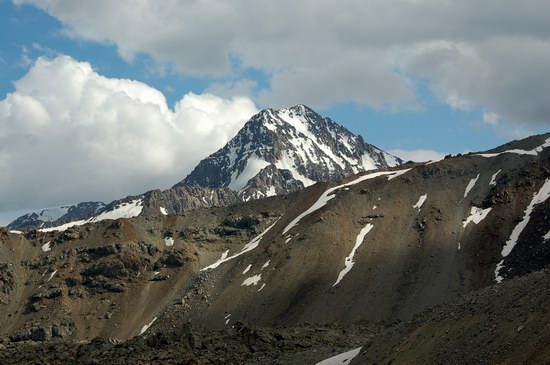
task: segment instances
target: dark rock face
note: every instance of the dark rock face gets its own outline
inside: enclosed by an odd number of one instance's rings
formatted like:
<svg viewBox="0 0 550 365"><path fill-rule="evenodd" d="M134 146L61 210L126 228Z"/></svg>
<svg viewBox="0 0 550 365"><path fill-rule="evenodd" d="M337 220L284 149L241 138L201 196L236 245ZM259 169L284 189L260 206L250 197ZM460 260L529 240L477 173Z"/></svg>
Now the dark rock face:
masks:
<svg viewBox="0 0 550 365"><path fill-rule="evenodd" d="M339 179L364 171L395 166L402 163L401 160L365 142L361 136L357 136L328 118L324 118L304 105L298 105L291 108L279 110L265 109L250 119L237 135L224 147L204 160L181 182L175 186L194 185L213 187L228 187L238 192L244 200L255 199L292 192L319 181L327 181Z"/></svg>
<svg viewBox="0 0 550 365"><path fill-rule="evenodd" d="M149 192L144 195L143 208L142 216L157 216L160 214L180 214L198 208L205 208L225 206L235 204L241 201L237 193L227 188L214 188L195 186L177 186L163 191L157 190Z"/></svg>
<svg viewBox="0 0 550 365"><path fill-rule="evenodd" d="M1 263L0 266L0 304L4 304L7 302L9 294L13 291L15 284L15 276L13 270L8 263Z"/></svg>

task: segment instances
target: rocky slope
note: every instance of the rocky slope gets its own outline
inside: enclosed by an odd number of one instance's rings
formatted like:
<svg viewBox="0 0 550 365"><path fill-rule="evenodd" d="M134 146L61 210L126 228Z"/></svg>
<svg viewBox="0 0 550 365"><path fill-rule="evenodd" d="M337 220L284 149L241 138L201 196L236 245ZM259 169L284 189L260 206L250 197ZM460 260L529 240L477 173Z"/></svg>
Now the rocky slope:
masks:
<svg viewBox="0 0 550 365"><path fill-rule="evenodd" d="M213 187L228 187L238 192L244 200L255 199L292 192L320 181L336 180L365 171L395 166L403 162L399 159L365 142L361 136L357 136L328 118L324 118L304 105L298 105L290 108L278 110L266 109L251 118L233 139L224 147L204 160L178 185L195 185Z"/></svg>
<svg viewBox="0 0 550 365"><path fill-rule="evenodd" d="M372 364L547 364L550 357L550 271L544 270L465 295L450 303L428 308L411 320L372 324L358 323L344 326L336 324L323 326L308 324L284 328L266 328L248 325L239 322L228 328L216 331L206 331L188 324L175 329L152 331L146 336L138 336L124 342L99 338L84 342L8 343L0 353L0 362L4 364L41 363L52 364L73 362L83 364L142 364L222 364L289 365L318 364L329 359L340 358L328 364L346 364L343 359L351 360L351 365Z"/></svg>
<svg viewBox="0 0 550 365"><path fill-rule="evenodd" d="M550 133L519 141L488 152L459 156L428 164L411 164L355 176L342 181L319 183L295 193L221 207L196 209L191 212L93 222L61 231L14 234L5 229L0 232L0 333L15 360L27 346L14 344L31 340L64 341L89 340L97 336L131 341L117 345L105 343L48 345L65 349L68 356L89 351L110 354L117 349L143 355L146 360L197 363L245 363L239 360L252 355L250 363L313 363L336 353L363 347L355 356L355 363L445 362L447 354L453 363L499 363L509 355L519 363L541 363L545 358L549 324L546 308L548 272L536 273L550 264ZM175 340L195 326L196 342ZM470 355L468 346L488 345L488 351ZM486 327L486 319L498 325Z"/></svg>

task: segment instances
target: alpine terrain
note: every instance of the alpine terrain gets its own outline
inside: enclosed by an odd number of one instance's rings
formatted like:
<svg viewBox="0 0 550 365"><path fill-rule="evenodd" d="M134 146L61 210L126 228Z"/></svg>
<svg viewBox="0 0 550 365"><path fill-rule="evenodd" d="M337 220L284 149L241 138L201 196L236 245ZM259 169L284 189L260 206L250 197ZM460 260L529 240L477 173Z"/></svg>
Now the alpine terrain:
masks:
<svg viewBox="0 0 550 365"><path fill-rule="evenodd" d="M534 136L487 151L455 156L437 162L402 164L329 122L315 130L320 122L310 109L300 106L286 110L261 112L223 149L206 159L183 181L187 184L208 185L208 193L218 197L222 188L234 202L176 210L167 193L157 192L155 198L136 197L124 203L127 210L142 208L145 213L90 219L77 225L15 231L5 228L0 229L0 364L38 363L275 364L544 364L550 360L550 134ZM284 137L280 143L292 148L270 147L271 127ZM260 198L272 192L289 194ZM328 180L311 185L308 180ZM160 215L160 207L171 209Z"/></svg>
<svg viewBox="0 0 550 365"><path fill-rule="evenodd" d="M288 193L321 181L338 180L360 172L396 166L403 161L365 142L361 136L357 136L328 118L324 118L306 106L298 105L290 108L278 110L266 109L253 116L227 145L199 163L197 167L181 182L175 186L195 185L218 188L227 187L238 192L244 201Z"/></svg>
<svg viewBox="0 0 550 365"><path fill-rule="evenodd" d="M322 117L304 105L298 105L288 109L276 110L266 109L253 116L229 143L211 156L200 162L190 175L170 189L151 191L139 196L131 196L108 203L90 202L45 209L23 215L7 225L14 230L37 228L48 229L53 227L79 225L91 221L106 219L128 218L140 215L150 216L170 213L181 213L190 209L234 204L239 201L290 193L319 181L337 180L361 172L395 166L402 163L400 159L364 142L361 136L357 136L328 118Z"/></svg>

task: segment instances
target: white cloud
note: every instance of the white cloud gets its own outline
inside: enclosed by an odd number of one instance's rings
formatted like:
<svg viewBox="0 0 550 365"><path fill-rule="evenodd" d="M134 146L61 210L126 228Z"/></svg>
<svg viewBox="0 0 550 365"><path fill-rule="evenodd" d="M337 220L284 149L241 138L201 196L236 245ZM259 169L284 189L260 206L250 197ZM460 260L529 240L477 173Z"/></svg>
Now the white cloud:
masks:
<svg viewBox="0 0 550 365"><path fill-rule="evenodd" d="M432 150L423 149L411 150L393 149L388 151L389 153L401 158L405 161L423 162L430 161L435 161L442 160L448 153L441 152Z"/></svg>
<svg viewBox="0 0 550 365"><path fill-rule="evenodd" d="M34 4L60 20L69 36L116 45L122 57L130 61L134 55L143 52L187 74L200 75L233 75L230 59L238 59L239 68L250 67L264 71L271 79L270 86L261 92L258 100L269 106L292 105L300 102L318 106L327 106L337 102L353 102L375 108L406 109L417 106L418 91L413 88L410 80L425 80L438 99L454 108L491 110L503 119L518 122L550 123L548 84L550 80L550 70L547 66L550 55L550 23L546 17L550 12L550 3L546 0L485 0L482 7L477 0L355 0L331 1L283 0L271 2L236 0L213 4L207 1L166 0L161 3L147 0L120 1L96 0L12 0L17 4ZM235 87L216 85L229 91L247 92L246 84Z"/></svg>
<svg viewBox="0 0 550 365"><path fill-rule="evenodd" d="M0 102L0 198L2 211L44 207L88 200L109 200L143 192L149 189L169 187L185 177L200 160L224 145L257 110L253 102L245 97L226 99L209 94L186 94L171 110L161 92L142 83L130 80L107 78L97 74L87 62L78 62L68 56L60 56L53 59L39 58L26 75L15 83L15 91Z"/></svg>
<svg viewBox="0 0 550 365"><path fill-rule="evenodd" d="M484 112L483 115L483 122L487 124L494 125L498 125L499 116L495 113L491 112Z"/></svg>

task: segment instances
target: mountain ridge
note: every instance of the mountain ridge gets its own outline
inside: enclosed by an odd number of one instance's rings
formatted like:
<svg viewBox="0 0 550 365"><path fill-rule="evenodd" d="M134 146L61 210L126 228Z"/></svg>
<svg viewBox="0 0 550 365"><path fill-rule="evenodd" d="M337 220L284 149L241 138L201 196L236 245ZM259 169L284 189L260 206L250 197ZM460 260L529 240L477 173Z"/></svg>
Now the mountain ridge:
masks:
<svg viewBox="0 0 550 365"><path fill-rule="evenodd" d="M185 179L165 191L153 190L142 194L115 200L108 204L101 202L80 203L59 208L48 208L26 214L9 223L8 227L14 230L65 228L73 224L83 224L99 217L130 218L131 214L123 210L131 202L139 200L145 216L163 215L169 212L179 214L195 208L234 204L238 202L294 192L319 181L337 180L359 172L393 166L402 163L400 159L364 142L362 136L356 136L329 118L324 118L306 106L298 105L290 108L278 110L264 109L251 118L232 140L219 150L199 163ZM54 214L56 219L47 219L44 214ZM138 216L142 210L131 211ZM207 171L206 176L200 171Z"/></svg>

